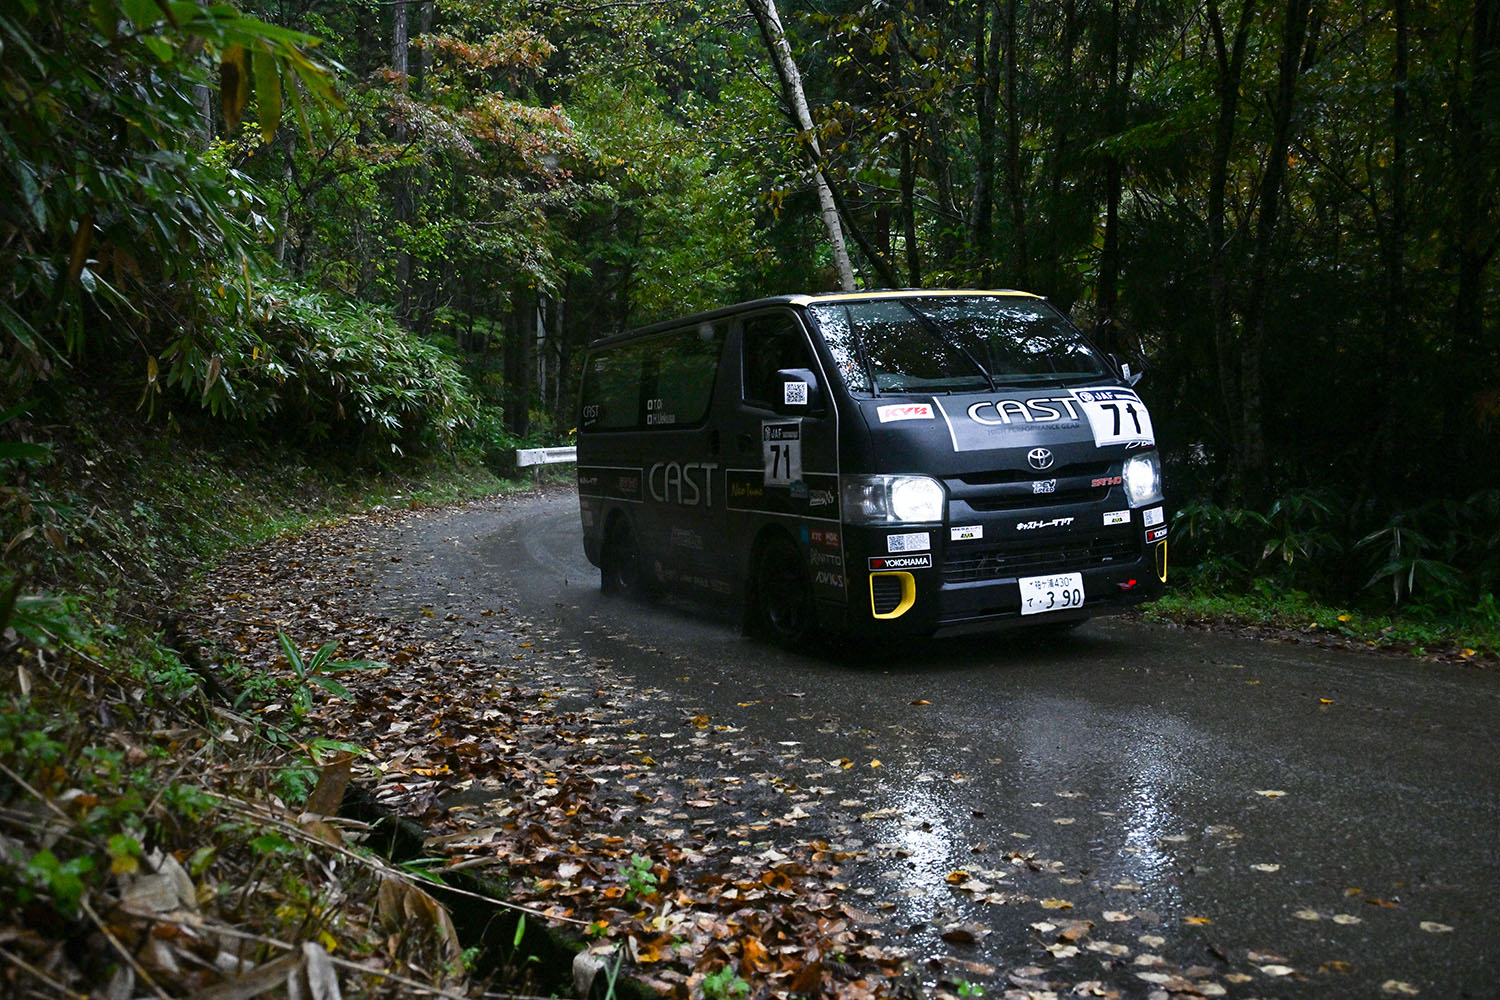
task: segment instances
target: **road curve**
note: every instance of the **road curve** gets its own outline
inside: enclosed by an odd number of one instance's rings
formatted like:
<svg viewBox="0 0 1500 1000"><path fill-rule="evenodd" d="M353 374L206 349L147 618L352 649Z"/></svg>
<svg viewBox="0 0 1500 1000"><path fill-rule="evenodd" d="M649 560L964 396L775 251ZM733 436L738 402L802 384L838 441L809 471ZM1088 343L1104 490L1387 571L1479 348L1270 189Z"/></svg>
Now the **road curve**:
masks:
<svg viewBox="0 0 1500 1000"><path fill-rule="evenodd" d="M668 602L648 607L602 596L580 546L576 496L561 492L505 507L461 506L403 523L386 542L400 559L398 576L384 559L374 563L387 611L436 606L470 619L477 608L504 600L536 622L550 643L581 652L680 712L712 717L724 740L767 748L800 783L814 834L864 847L867 859L848 868L850 886L913 952L958 963L993 994L1062 965L1071 981L1096 980L1128 997L1176 987L1152 968L1213 970L1236 996L1366 997L1410 994L1443 997L1500 997L1500 677L1464 667L1354 654L1102 618L1062 637L1015 634L921 643L839 658L789 654L741 637L733 610ZM1048 928L1061 918L1093 923L1091 940L1118 948L1069 953ZM940 934L968 926L975 941Z"/></svg>

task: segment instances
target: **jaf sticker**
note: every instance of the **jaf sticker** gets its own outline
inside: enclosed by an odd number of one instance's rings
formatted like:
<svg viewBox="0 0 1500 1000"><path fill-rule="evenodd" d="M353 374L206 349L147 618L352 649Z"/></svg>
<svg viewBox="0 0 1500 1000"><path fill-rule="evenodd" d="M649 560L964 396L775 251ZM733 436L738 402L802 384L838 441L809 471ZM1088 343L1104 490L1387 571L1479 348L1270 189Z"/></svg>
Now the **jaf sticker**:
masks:
<svg viewBox="0 0 1500 1000"><path fill-rule="evenodd" d="M951 541L959 541L978 540L983 538L983 525L973 525L971 526L955 526L950 529L950 535Z"/></svg>
<svg viewBox="0 0 1500 1000"><path fill-rule="evenodd" d="M923 551L931 548L929 532L915 532L911 533L894 534L887 536L887 553L897 553Z"/></svg>

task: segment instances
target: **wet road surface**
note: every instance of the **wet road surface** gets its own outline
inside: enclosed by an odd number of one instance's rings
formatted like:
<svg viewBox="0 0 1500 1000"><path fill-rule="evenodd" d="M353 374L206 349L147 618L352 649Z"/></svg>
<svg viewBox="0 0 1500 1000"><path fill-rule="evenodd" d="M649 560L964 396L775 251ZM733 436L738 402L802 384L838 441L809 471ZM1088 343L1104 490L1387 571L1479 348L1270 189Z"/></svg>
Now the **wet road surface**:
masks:
<svg viewBox="0 0 1500 1000"><path fill-rule="evenodd" d="M1500 675L1463 667L1337 652L1103 618L1062 637L997 636L907 645L853 661L787 653L741 637L732 610L673 603L644 606L602 596L581 550L575 496L564 492L505 508L458 507L403 525L388 542L399 568L378 560L381 599L394 614L428 606L468 617L502 600L537 624L539 647L580 654L575 700L606 676L637 691L641 752L729 788L751 783L746 746L775 770L790 820L769 816L754 849L794 833L860 849L843 871L851 897L889 927L888 938L994 995L1029 981L1098 982L1131 997L1178 989L1186 976L1223 983L1233 996L1500 997ZM688 715L713 721L689 741L675 728ZM1069 920L1093 923L1087 939L1068 940ZM548 668L561 683L568 669L555 654Z"/></svg>

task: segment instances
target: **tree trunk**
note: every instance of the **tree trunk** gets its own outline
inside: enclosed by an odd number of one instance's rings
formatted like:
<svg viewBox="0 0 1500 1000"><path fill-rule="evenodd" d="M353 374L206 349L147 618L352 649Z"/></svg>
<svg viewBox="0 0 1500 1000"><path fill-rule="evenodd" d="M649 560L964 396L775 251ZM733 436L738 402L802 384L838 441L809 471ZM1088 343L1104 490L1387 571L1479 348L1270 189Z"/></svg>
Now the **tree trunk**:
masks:
<svg viewBox="0 0 1500 1000"><path fill-rule="evenodd" d="M978 0L974 44L975 78L974 88L977 125L977 145L971 219L971 246L979 264L979 282L982 288L994 285L993 224L994 178L996 164L995 147L995 110L998 99L999 76L996 65L999 59L999 30L989 24L990 0Z"/></svg>
<svg viewBox="0 0 1500 1000"><path fill-rule="evenodd" d="M1221 396L1224 407L1226 433L1237 455L1239 448L1239 393L1235 362L1237 342L1232 326L1226 204L1229 160L1233 150L1246 46L1256 0L1243 0L1232 40L1227 45L1217 0L1208 0L1207 6L1217 67L1216 90L1218 101L1210 158L1208 201L1209 276L1211 317Z"/></svg>
<svg viewBox="0 0 1500 1000"><path fill-rule="evenodd" d="M1004 79L1006 122L1005 166L1007 198L1010 209L1012 258L1009 270L1014 277L1013 286L1025 289L1031 285L1030 265L1020 148L1020 112L1018 59L1019 39L1017 23L1017 0L1005 0L1003 24L1005 32L1004 51Z"/></svg>
<svg viewBox="0 0 1500 1000"><path fill-rule="evenodd" d="M504 364L505 372L505 419L507 428L516 439L524 440L530 432L529 418L533 394L534 356L537 305L534 290L518 285L512 292L512 312L511 335L506 339Z"/></svg>
<svg viewBox="0 0 1500 1000"><path fill-rule="evenodd" d="M813 171L821 212L830 243L835 267L843 290L852 291L855 287L854 277L833 192L823 172L823 156L807 102L800 75L786 38L774 0L746 0L757 21L761 34L776 67L784 93L803 138L806 151Z"/></svg>
<svg viewBox="0 0 1500 1000"><path fill-rule="evenodd" d="M1262 365L1265 342L1265 305L1273 248L1278 226L1298 81L1302 66L1312 0L1286 0L1277 84L1272 100L1272 130L1258 202L1257 224L1245 318L1245 334L1241 346L1241 437L1239 478L1247 503L1253 507L1262 505L1269 483L1264 428Z"/></svg>
<svg viewBox="0 0 1500 1000"><path fill-rule="evenodd" d="M917 242L915 199L915 171L913 147L916 141L908 129L902 136L900 179L901 193L901 210L908 283L909 287L920 287L922 283L922 265L920 248Z"/></svg>

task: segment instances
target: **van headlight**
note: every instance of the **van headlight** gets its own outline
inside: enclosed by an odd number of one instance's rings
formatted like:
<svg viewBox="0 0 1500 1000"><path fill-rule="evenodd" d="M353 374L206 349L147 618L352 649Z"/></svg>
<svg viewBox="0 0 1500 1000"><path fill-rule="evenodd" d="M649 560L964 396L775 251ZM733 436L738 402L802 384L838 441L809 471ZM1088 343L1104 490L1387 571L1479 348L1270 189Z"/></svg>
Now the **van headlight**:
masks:
<svg viewBox="0 0 1500 1000"><path fill-rule="evenodd" d="M937 522L943 519L946 495L940 483L931 477L911 476L844 476L843 481L843 516L848 523L867 524L902 522Z"/></svg>
<svg viewBox="0 0 1500 1000"><path fill-rule="evenodd" d="M1123 470L1123 482L1130 507L1137 507L1162 500L1162 470L1159 454L1153 451L1133 456L1125 462Z"/></svg>

